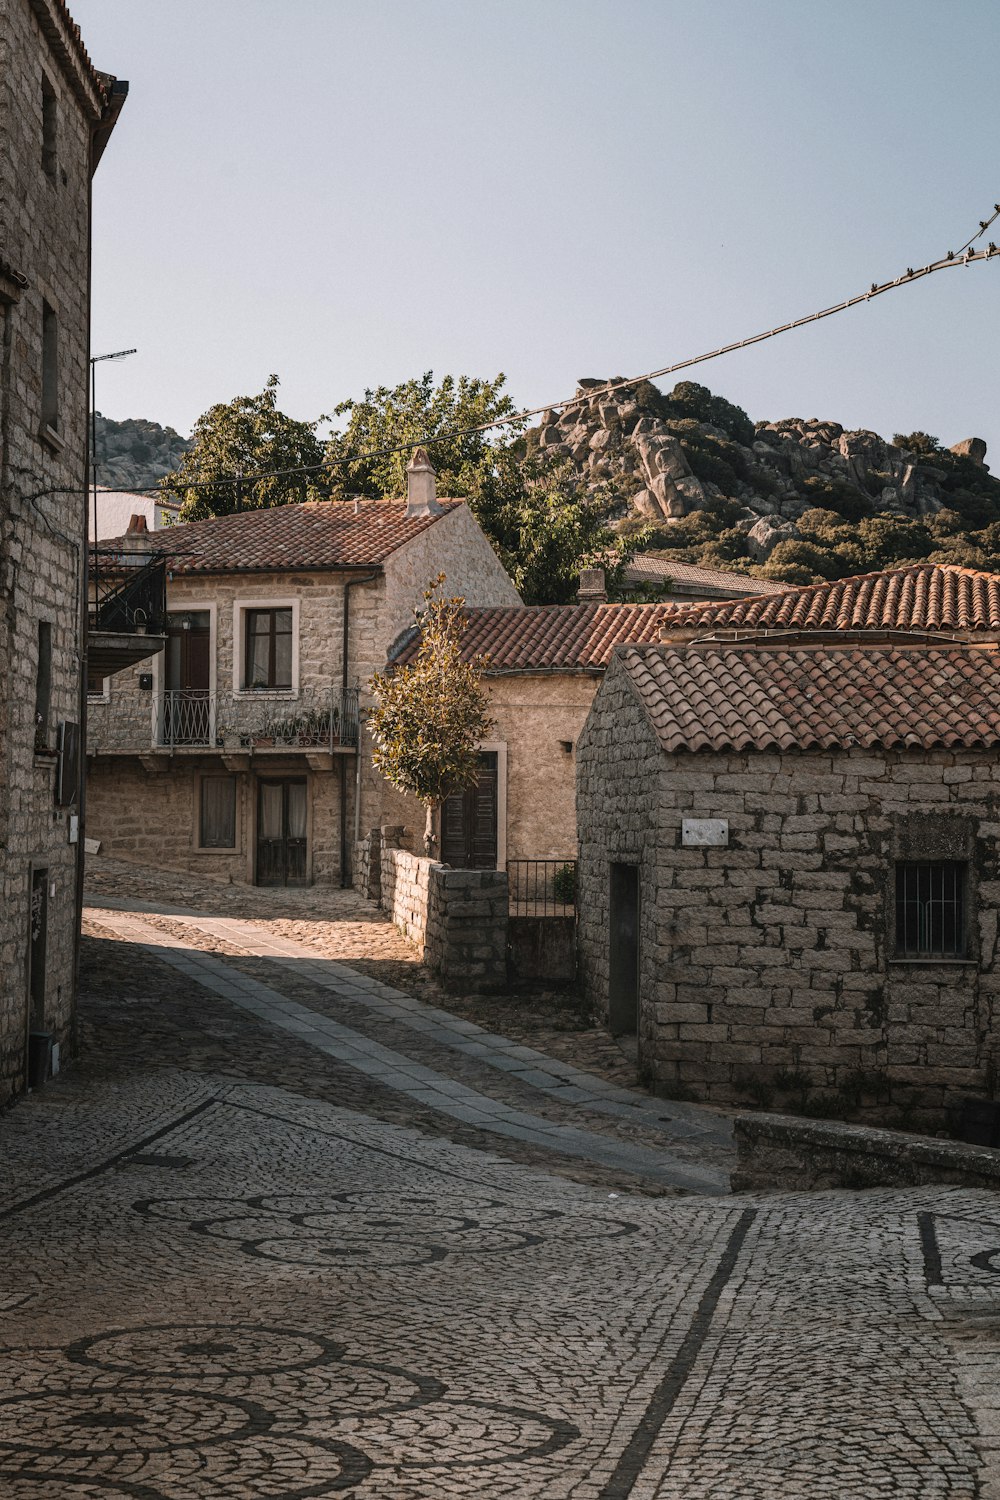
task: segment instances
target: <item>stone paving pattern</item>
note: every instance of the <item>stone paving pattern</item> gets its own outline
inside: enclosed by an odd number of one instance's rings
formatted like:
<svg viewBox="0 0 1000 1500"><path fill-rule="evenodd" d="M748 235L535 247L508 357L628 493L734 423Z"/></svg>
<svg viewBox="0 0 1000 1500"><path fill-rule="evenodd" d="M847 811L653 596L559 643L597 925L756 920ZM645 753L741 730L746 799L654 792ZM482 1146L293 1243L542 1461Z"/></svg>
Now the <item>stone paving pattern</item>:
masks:
<svg viewBox="0 0 1000 1500"><path fill-rule="evenodd" d="M454 1496L661 1500L863 1500L882 1495L1000 1497L1000 1198L959 1188L758 1196L692 1193L664 1179L680 1169L722 1170L725 1117L691 1107L662 1122L658 1104L567 1063L585 1099L558 1101L558 1068L498 1068L504 1039L491 1032L464 1054L446 1020L350 980L338 961L302 952L248 912L231 931L217 916L103 909L88 944L82 1061L0 1121L0 1494L13 1500L247 1500L347 1495L363 1500L434 1500ZM557 1129L551 1139L504 1136L483 1119L488 1099ZM430 1105L404 1082L418 1045L435 1080ZM471 1121L447 1113L449 1081L477 1096ZM591 1155L567 1155L557 1131L570 1122Z"/></svg>

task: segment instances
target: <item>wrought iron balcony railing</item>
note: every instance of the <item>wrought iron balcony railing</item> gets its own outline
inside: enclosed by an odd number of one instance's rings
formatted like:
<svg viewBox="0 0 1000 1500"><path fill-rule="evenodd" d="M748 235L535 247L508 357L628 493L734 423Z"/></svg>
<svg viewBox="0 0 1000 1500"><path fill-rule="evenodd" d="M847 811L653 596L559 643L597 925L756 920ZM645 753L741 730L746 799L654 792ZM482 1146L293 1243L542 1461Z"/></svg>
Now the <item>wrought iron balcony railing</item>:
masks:
<svg viewBox="0 0 1000 1500"><path fill-rule="evenodd" d="M263 694L222 694L199 690L174 690L156 694L131 687L112 691L109 699L93 698L88 701L88 753L132 753L152 750L211 749L235 751L333 749L358 745L358 694L356 689L303 689L293 698L277 698Z"/></svg>

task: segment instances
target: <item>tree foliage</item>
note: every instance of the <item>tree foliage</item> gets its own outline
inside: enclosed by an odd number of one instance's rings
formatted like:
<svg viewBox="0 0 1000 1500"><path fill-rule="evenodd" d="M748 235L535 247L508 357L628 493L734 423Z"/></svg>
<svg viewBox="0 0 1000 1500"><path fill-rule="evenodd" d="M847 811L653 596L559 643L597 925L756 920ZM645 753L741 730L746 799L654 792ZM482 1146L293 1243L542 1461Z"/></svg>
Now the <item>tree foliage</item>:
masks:
<svg viewBox="0 0 1000 1500"><path fill-rule="evenodd" d="M322 442L316 435L317 423L299 422L277 409L278 376L272 373L260 395L240 397L210 407L196 422L191 445L175 471L161 479L161 489L181 501L180 519L187 522L251 509L266 508L322 496L321 480L315 469L323 460ZM258 472L312 469L306 473L280 473L270 478L253 479Z"/></svg>
<svg viewBox="0 0 1000 1500"><path fill-rule="evenodd" d="M333 433L326 447L331 466L331 494L336 498L360 495L377 499L405 494L405 469L413 446L427 445L438 476L438 493L447 496L466 496L473 477L492 465L496 451L508 445L511 429L496 429L486 432L467 431L515 413L517 407L503 389L506 377L501 373L492 380L446 375L436 387L432 371L396 386L366 390L362 401L347 400L336 407L334 416L349 418L343 430ZM343 462L354 454L404 446L405 451L356 462Z"/></svg>
<svg viewBox="0 0 1000 1500"><path fill-rule="evenodd" d="M468 503L526 604L561 604L575 601L581 567L602 566L606 572L609 589L618 588L624 566L642 537L623 538L611 527L611 515L624 501L613 489L589 493L576 471L566 462L547 461L537 456L521 457L510 449L495 454L492 464L468 475Z"/></svg>
<svg viewBox="0 0 1000 1500"><path fill-rule="evenodd" d="M373 765L395 788L418 798L428 810L428 839L433 812L448 796L474 785L479 772L478 745L492 730L482 678L486 658L462 659L462 641L465 630L463 597L443 597L444 575L440 575L424 591L424 606L414 614L422 638L413 663L373 677L370 685L378 703L369 720L373 744Z"/></svg>

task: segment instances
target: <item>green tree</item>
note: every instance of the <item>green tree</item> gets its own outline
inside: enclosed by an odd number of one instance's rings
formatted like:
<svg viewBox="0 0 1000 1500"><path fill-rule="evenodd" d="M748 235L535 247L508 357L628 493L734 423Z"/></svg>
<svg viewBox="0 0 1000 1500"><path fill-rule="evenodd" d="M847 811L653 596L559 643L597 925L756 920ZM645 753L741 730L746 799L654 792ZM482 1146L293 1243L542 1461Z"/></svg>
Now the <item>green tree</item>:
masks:
<svg viewBox="0 0 1000 1500"><path fill-rule="evenodd" d="M426 444L438 476L438 494L464 497L474 476L492 465L495 453L509 444L511 431L521 426L484 432L466 431L514 414L518 408L503 389L506 377L501 373L492 380L446 375L436 387L431 370L397 386L366 390L362 401L347 400L335 408L334 416L349 418L345 427L331 436L327 444L331 490L334 499L357 495L380 499L405 493L405 468L413 445ZM347 463L354 454L402 447L404 451ZM445 437L448 433L467 433L463 436Z"/></svg>
<svg viewBox="0 0 1000 1500"><path fill-rule="evenodd" d="M181 501L180 520L189 521L323 497L323 481L316 471L323 459L323 446L316 434L317 423L295 421L277 408L278 377L272 373L260 395L240 397L210 407L195 423L192 444L175 471L161 479L161 489ZM313 472L281 473L268 478L254 479L256 473L305 469Z"/></svg>
<svg viewBox="0 0 1000 1500"><path fill-rule="evenodd" d="M369 719L373 743L373 766L395 787L418 798L426 808L425 850L432 853L434 814L446 798L473 785L478 774L478 745L492 729L482 677L486 659L462 660L462 640L466 626L463 616L464 599L439 595L446 578L441 574L424 590L424 606L414 614L422 639L414 661L392 672L373 676L370 686L378 702Z"/></svg>
<svg viewBox="0 0 1000 1500"><path fill-rule="evenodd" d="M625 564L646 539L643 532L622 538L610 525L612 513L625 502L612 487L589 492L570 463L551 463L537 457L520 457L512 449L496 452L492 465L467 474L469 505L526 604L561 604L575 601L581 567L603 566L609 591L619 590Z"/></svg>

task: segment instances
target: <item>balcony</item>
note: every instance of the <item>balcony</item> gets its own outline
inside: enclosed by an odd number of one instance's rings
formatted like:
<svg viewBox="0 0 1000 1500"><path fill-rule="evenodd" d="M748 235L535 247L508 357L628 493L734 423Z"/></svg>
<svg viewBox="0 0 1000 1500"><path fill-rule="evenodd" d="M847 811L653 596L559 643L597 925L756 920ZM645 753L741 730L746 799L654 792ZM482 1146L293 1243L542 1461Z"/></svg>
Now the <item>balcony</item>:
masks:
<svg viewBox="0 0 1000 1500"><path fill-rule="evenodd" d="M161 556L131 552L114 554L114 572L102 577L98 564L103 555L95 548L92 552L93 575L92 596L88 616L87 667L90 678L107 678L159 653L165 645L166 595L165 562Z"/></svg>
<svg viewBox="0 0 1000 1500"><path fill-rule="evenodd" d="M110 755L218 751L237 756L303 752L315 756L356 749L358 741L358 694L356 689L303 689L295 698L276 698L261 694L224 694L198 690L167 691L160 695L130 687L113 693L109 700L89 699L87 747L88 755Z"/></svg>

